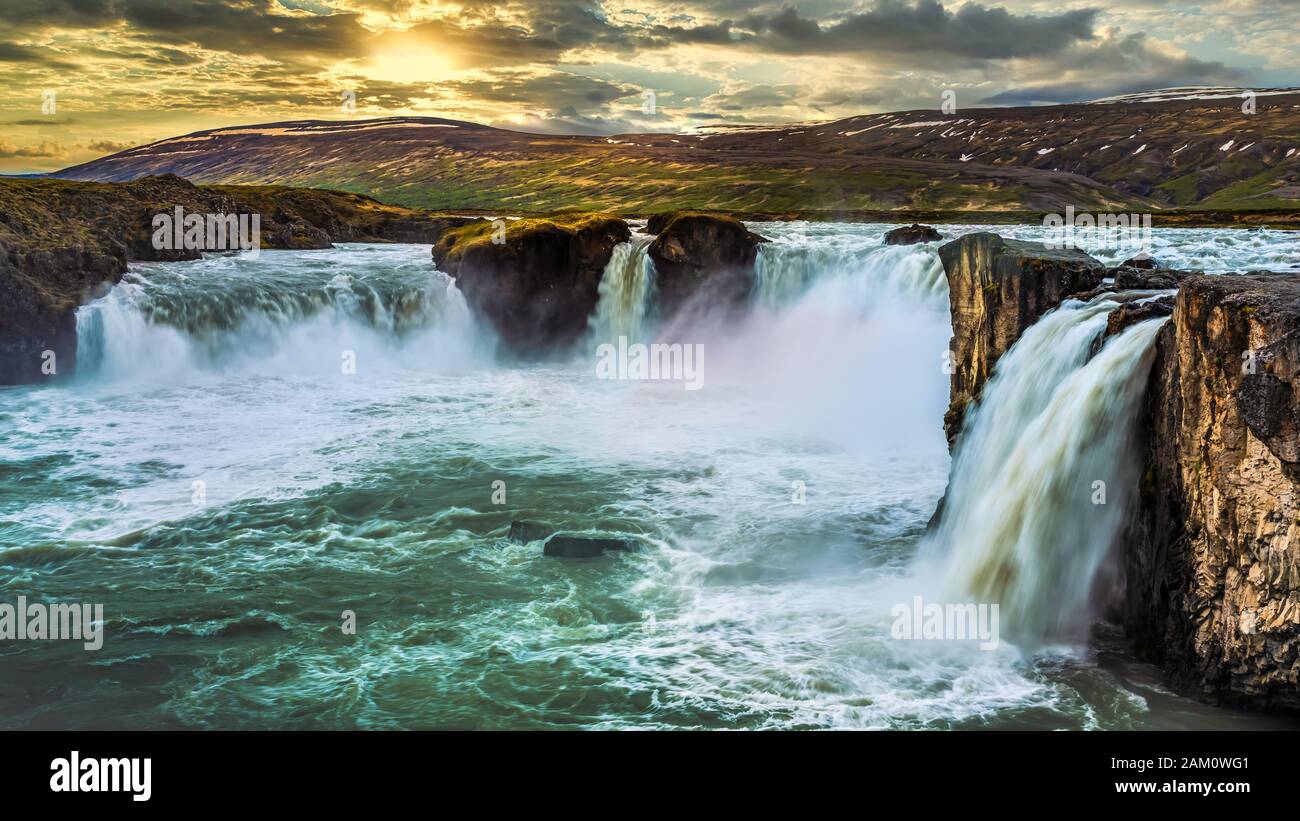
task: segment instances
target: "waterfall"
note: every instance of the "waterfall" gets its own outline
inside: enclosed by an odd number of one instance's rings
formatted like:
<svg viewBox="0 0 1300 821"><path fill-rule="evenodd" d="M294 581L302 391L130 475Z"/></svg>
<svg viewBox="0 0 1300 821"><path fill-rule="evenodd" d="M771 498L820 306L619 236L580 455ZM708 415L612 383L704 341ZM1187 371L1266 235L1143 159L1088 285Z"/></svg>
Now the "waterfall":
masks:
<svg viewBox="0 0 1300 821"><path fill-rule="evenodd" d="M1074 637L1089 624L1091 588L1125 519L1127 504L1134 495L1139 467L1131 436L1154 353L1153 340L1166 319L1144 321L1107 340L1095 356L1088 355L1117 302L1103 296L1086 303L1070 301L1041 318L999 361L979 403L967 417L954 462L941 523L930 540L943 555L943 584L952 600L998 603L1006 632L1025 642Z"/></svg>
<svg viewBox="0 0 1300 821"><path fill-rule="evenodd" d="M865 297L877 296L902 297L911 301L936 302L946 299L947 286L943 268L933 247L924 245L902 246L883 246L873 237L866 243L861 237L817 233L811 226L794 223L795 228L774 236L774 241L760 245L755 265L755 301L761 308L776 309L797 299L821 279L831 277L852 277L861 279L860 285Z"/></svg>
<svg viewBox="0 0 1300 821"><path fill-rule="evenodd" d="M626 337L631 341L644 341L649 332L649 325L653 317L653 301L655 286L655 271L653 261L647 253L652 237L636 237L630 241L618 244L614 249L600 281L598 304L589 321L594 344L617 341L620 336Z"/></svg>
<svg viewBox="0 0 1300 821"><path fill-rule="evenodd" d="M391 367L418 367L473 358L477 329L466 303L450 277L404 257L398 248L370 253L364 248L323 252L336 259L270 252L259 259L214 256L180 266L168 263L135 265L106 295L77 309L78 372L81 377L108 381L159 377L172 380L195 372L241 370L271 373L318 371L338 374L342 355L363 356L370 371ZM352 273L335 273L343 263Z"/></svg>

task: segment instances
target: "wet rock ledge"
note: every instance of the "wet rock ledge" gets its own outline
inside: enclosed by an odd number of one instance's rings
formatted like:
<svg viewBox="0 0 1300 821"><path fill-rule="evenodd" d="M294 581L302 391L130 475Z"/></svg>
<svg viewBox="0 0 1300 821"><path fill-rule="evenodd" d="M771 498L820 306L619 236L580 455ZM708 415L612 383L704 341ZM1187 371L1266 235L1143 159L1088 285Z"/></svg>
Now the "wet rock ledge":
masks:
<svg viewBox="0 0 1300 821"><path fill-rule="evenodd" d="M726 216L697 212L671 212L650 217L646 232L657 235L647 251L655 265L659 311L665 316L671 316L688 306L701 309L733 307L744 302L752 292L758 246L768 240L748 230L739 220Z"/></svg>
<svg viewBox="0 0 1300 821"><path fill-rule="evenodd" d="M432 249L434 264L457 280L457 286L471 308L495 329L507 349L519 356L543 356L569 349L585 332L599 298L599 283L616 245L631 238L631 230L623 219L604 213L576 213L544 218L479 221L446 231Z"/></svg>

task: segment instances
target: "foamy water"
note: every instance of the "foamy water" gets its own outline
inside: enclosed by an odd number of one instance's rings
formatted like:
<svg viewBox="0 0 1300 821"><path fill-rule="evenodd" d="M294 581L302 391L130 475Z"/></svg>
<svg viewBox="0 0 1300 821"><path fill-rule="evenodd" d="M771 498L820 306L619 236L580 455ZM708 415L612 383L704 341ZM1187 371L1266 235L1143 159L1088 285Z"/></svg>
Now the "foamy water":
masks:
<svg viewBox="0 0 1300 821"><path fill-rule="evenodd" d="M1021 642L984 652L970 642L897 640L890 609L916 595L941 595L950 549L927 563L919 545L950 468L941 426L948 391L942 356L950 334L943 276L933 246L881 248L885 226L793 224L751 226L775 242L761 249L756 304L736 324L691 328L690 340L706 346L705 387L597 379L590 347L563 364L505 367L448 279L430 268L428 246L365 246L134 266L128 281L78 315L84 367L67 385L0 389L0 596L104 603L105 648L92 654L71 643L13 642L0 646L1 661L19 685L0 691L0 723L7 727L940 728L989 727L1088 728L1241 726L1248 719L1174 698L1116 642ZM654 340L653 271L635 243L620 251L593 321L592 342L623 335ZM1269 266L1279 240L1271 235L1204 231L1157 236L1163 261L1212 269ZM557 560L505 539L511 519L539 520L561 531L634 538L642 549L590 561ZM1101 367L1098 357L1059 362L1058 390L1092 366L1109 374L1135 357ZM1045 390L1022 414L1043 419L1054 397ZM344 611L356 613L356 635L340 630ZM1016 548L1017 563L1035 561L1032 549Z"/></svg>

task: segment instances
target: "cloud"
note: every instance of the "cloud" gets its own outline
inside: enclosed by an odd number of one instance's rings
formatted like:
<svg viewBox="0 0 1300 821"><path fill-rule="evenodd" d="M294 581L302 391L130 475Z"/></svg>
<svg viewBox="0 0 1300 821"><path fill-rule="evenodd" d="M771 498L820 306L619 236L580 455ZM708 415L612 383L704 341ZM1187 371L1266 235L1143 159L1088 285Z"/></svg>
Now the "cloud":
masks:
<svg viewBox="0 0 1300 821"><path fill-rule="evenodd" d="M659 26L653 32L662 44L675 43L726 45L782 55L836 55L871 61L888 54L910 65L975 65L983 62L1042 56L1061 52L1077 42L1091 40L1098 8L1077 9L1050 16L1021 15L1002 9L968 2L951 12L938 0L919 0L912 6L902 0L879 0L873 9L824 25L788 7L773 16L754 16L688 28Z"/></svg>
<svg viewBox="0 0 1300 821"><path fill-rule="evenodd" d="M99 141L93 141L82 146L89 150L98 152L102 154L114 154L135 146L131 143L127 142L116 142L105 140Z"/></svg>
<svg viewBox="0 0 1300 821"><path fill-rule="evenodd" d="M47 49L30 47L8 42L0 42L0 63L12 63L35 64L54 69L71 70L76 68L75 64L63 60L58 54Z"/></svg>
<svg viewBox="0 0 1300 821"><path fill-rule="evenodd" d="M26 127L39 127L62 126L74 124L78 121L74 118L60 118L51 116L37 119L25 119L9 121L3 124L8 125Z"/></svg>
<svg viewBox="0 0 1300 821"><path fill-rule="evenodd" d="M1123 36L1113 33L1091 47L1074 49L1064 54L1043 69L1053 77L1062 79L1005 91L988 97L982 102L992 105L1022 105L1077 102L1168 87L1204 85L1232 85L1248 82L1249 72L1215 61L1205 61L1156 46L1142 33Z"/></svg>
<svg viewBox="0 0 1300 821"><path fill-rule="evenodd" d="M640 89L634 86L617 84L590 77L557 72L539 75L496 73L482 78L444 83L443 87L478 100L502 103L517 103L526 107L553 110L572 108L576 110L601 108L618 99L640 94Z"/></svg>
<svg viewBox="0 0 1300 821"><path fill-rule="evenodd" d="M0 140L0 159L26 159L55 158L65 156L66 152L61 144L43 141L37 146L19 146Z"/></svg>
<svg viewBox="0 0 1300 821"><path fill-rule="evenodd" d="M114 0L0 0L0 18L12 31L52 28L96 28L108 25L119 19L118 3Z"/></svg>

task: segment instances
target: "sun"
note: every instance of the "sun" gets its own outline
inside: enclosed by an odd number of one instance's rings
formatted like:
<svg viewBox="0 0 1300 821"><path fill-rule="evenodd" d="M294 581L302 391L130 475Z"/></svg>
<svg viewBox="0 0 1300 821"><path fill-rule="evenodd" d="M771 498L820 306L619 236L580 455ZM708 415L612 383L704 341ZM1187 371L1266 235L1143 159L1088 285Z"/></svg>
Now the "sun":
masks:
<svg viewBox="0 0 1300 821"><path fill-rule="evenodd" d="M434 83L444 80L457 71L456 60L436 44L409 42L399 45L375 50L360 68L361 72L371 79L388 82L414 83L425 82Z"/></svg>

